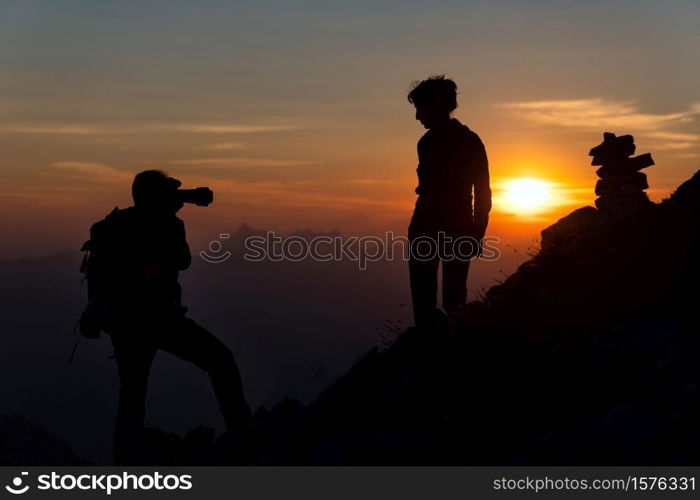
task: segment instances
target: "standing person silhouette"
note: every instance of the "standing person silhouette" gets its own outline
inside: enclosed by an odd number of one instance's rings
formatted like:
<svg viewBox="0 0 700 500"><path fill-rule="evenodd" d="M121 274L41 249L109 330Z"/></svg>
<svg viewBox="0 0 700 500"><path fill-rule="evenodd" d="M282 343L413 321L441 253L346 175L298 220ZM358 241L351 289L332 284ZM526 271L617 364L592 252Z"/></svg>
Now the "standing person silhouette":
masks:
<svg viewBox="0 0 700 500"><path fill-rule="evenodd" d="M433 330L439 318L437 309L438 269L442 261L442 282L443 306L449 317L463 308L467 300L467 277L471 258L479 253L479 243L485 234L491 205L491 195L487 155L483 144L478 135L451 116L457 105L457 87L454 81L438 75L413 84L407 100L415 106L415 117L427 130L418 143L418 186L415 190L418 196L408 232L411 249L409 268L414 319L422 337ZM440 251L440 233L453 240L460 238L471 246L470 253L447 246L446 252ZM435 252L428 257L422 249L433 241Z"/></svg>
<svg viewBox="0 0 700 500"><path fill-rule="evenodd" d="M183 205L182 199L178 197L180 182L155 169L136 174L132 187L134 206L121 210L117 209L91 228L91 240L86 244L91 252L87 265L89 294L94 296L87 308L102 310L97 335L101 327L111 336L120 384L113 453L115 464L122 465L133 463L133 444L144 424L145 402L149 372L156 352L161 349L198 366L208 373L228 430L231 434L240 435L250 416L250 410L244 395L238 368L232 353L222 342L185 315L187 309L181 305L181 290L178 280L179 271L189 268L191 256L186 239L184 222L175 215ZM84 313L81 323L81 331L91 326Z"/></svg>

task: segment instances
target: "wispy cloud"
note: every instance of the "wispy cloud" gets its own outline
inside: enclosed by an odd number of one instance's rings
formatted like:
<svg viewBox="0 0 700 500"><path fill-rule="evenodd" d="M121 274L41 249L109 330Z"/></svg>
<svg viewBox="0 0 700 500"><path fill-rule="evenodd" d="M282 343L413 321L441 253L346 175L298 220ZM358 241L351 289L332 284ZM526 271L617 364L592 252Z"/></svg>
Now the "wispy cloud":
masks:
<svg viewBox="0 0 700 500"><path fill-rule="evenodd" d="M224 157L216 158L201 158L182 160L172 160L167 163L174 165L205 166L226 168L227 167L233 168L242 167L288 167L317 165L321 163L320 161L308 160L299 160L277 159L266 158Z"/></svg>
<svg viewBox="0 0 700 500"><path fill-rule="evenodd" d="M570 127L601 128L626 128L638 130L659 130L669 125L686 123L693 120L693 115L700 113L700 108L697 104L684 111L672 113L649 113L641 112L635 103L610 101L599 98L592 99L539 101L503 103L497 106L513 111L523 118L540 123Z"/></svg>
<svg viewBox="0 0 700 500"><path fill-rule="evenodd" d="M670 113L654 113L641 111L636 103L606 100L601 98L588 99L535 101L502 103L496 106L509 110L523 119L541 124L575 128L631 132L640 133L647 138L656 140L654 147L660 149L687 149L700 145L700 136L696 134L667 130L694 121L695 115L700 114L700 103L691 104L686 110Z"/></svg>
<svg viewBox="0 0 700 500"><path fill-rule="evenodd" d="M87 124L75 123L60 123L56 124L0 124L0 132L28 134L79 135L120 135L142 133L176 132L185 133L208 134L242 134L287 131L296 130L300 127L290 125L240 124L214 124L198 123L188 124L184 123L174 124L107 125Z"/></svg>
<svg viewBox="0 0 700 500"><path fill-rule="evenodd" d="M675 142L667 141L663 142L655 143L653 147L660 150L680 150L689 149L698 146L698 142Z"/></svg>
<svg viewBox="0 0 700 500"><path fill-rule="evenodd" d="M187 132L198 133L221 134L227 133L236 134L241 134L261 132L273 132L294 130L297 128L289 125L241 125L219 124L181 124L173 126L173 129Z"/></svg>
<svg viewBox="0 0 700 500"><path fill-rule="evenodd" d="M700 134L673 132L657 131L659 132L652 132L647 134L648 137L667 140L678 141L696 141L700 140Z"/></svg>
<svg viewBox="0 0 700 500"><path fill-rule="evenodd" d="M53 174L78 180L84 180L93 183L108 183L123 182L128 179L131 180L131 174L103 164L97 163L74 161L61 161L48 164Z"/></svg>
<svg viewBox="0 0 700 500"><path fill-rule="evenodd" d="M354 185L358 185L362 186L369 185L387 185L396 184L397 180L395 179L387 179L365 178L361 178L357 179L349 179L338 181L339 184ZM411 177L409 182L414 181Z"/></svg>
<svg viewBox="0 0 700 500"><path fill-rule="evenodd" d="M675 132L657 131L646 133L646 137L654 139L653 148L661 150L681 150L690 149L699 145L700 145L700 135L696 134Z"/></svg>
<svg viewBox="0 0 700 500"><path fill-rule="evenodd" d="M0 125L0 131L4 132L28 134L44 134L67 135L95 135L115 132L102 127L76 124L67 124L65 125Z"/></svg>
<svg viewBox="0 0 700 500"><path fill-rule="evenodd" d="M223 142L221 143L208 144L200 147L199 149L207 150L212 151L236 151L241 150L246 148L246 144L239 142Z"/></svg>
<svg viewBox="0 0 700 500"><path fill-rule="evenodd" d="M373 198L361 196L339 195L322 191L296 190L293 185L271 181L250 183L230 182L223 184L219 183L217 190L225 194L229 199L234 200L238 203L247 202L258 211L260 210L259 199L264 198L275 198L275 207L292 209L299 208L313 208L326 211L331 210L348 210L355 211L359 208L373 207L396 208L405 208L403 200L379 198Z"/></svg>

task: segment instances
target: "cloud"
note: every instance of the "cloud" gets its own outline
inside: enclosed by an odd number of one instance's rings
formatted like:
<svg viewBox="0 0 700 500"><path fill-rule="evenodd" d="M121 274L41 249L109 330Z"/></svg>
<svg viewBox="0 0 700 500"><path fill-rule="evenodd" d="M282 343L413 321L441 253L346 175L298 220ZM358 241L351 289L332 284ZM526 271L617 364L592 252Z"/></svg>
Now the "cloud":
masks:
<svg viewBox="0 0 700 500"><path fill-rule="evenodd" d="M294 130L295 127L284 125L237 125L215 124L180 124L173 127L174 130L178 130L186 132L199 133L224 134L224 133L241 134L261 132L268 132L287 131Z"/></svg>
<svg viewBox="0 0 700 500"><path fill-rule="evenodd" d="M626 128L638 130L659 130L669 125L686 123L693 120L693 115L700 113L700 105L695 104L685 111L674 113L648 113L640 112L634 103L610 101L599 98L594 99L518 102L504 103L497 106L511 110L523 118L539 123L571 127L599 128Z"/></svg>
<svg viewBox="0 0 700 500"><path fill-rule="evenodd" d="M593 99L537 101L501 103L496 106L511 111L521 118L541 124L586 129L639 132L646 138L659 140L653 144L656 149L688 149L700 144L700 136L696 134L666 130L667 129L694 121L695 114L700 114L700 103L694 103L686 110L673 113L652 113L640 111L636 103L628 101L623 102L595 98Z"/></svg>
<svg viewBox="0 0 700 500"><path fill-rule="evenodd" d="M699 145L700 145L700 135L691 133L674 132L666 131L657 131L645 133L645 137L654 140L652 145L653 149L664 150L681 150L690 149Z"/></svg>
<svg viewBox="0 0 700 500"><path fill-rule="evenodd" d="M660 150L672 150L689 149L694 147L699 144L696 142L661 142L659 143L655 143L653 147Z"/></svg>
<svg viewBox="0 0 700 500"><path fill-rule="evenodd" d="M671 132L657 131L659 132L653 132L646 134L649 137L668 140L677 141L696 141L700 140L700 135L696 134L687 133Z"/></svg>
<svg viewBox="0 0 700 500"><path fill-rule="evenodd" d="M220 157L218 158L202 158L183 160L172 160L168 163L175 165L204 166L225 168L250 167L288 167L317 165L321 163L320 161L273 159L268 158Z"/></svg>
<svg viewBox="0 0 700 500"><path fill-rule="evenodd" d="M68 135L95 135L107 133L105 129L100 127L85 125L74 124L72 125L68 124L66 125L56 125L38 126L28 125L8 126L6 125L0 126L0 131L5 132L31 134L45 134Z"/></svg>
<svg viewBox="0 0 700 500"><path fill-rule="evenodd" d="M358 179L349 179L338 181L339 184L354 185L358 185L362 186L367 185L392 185L397 183L396 179L387 179L365 178L360 178ZM411 183L414 178L410 178Z"/></svg>
<svg viewBox="0 0 700 500"><path fill-rule="evenodd" d="M128 179L131 180L132 175L126 172L121 171L103 164L97 163L74 161L60 161L49 164L52 174L70 178L74 180L84 180L93 183L114 183L123 182Z"/></svg>
<svg viewBox="0 0 700 500"><path fill-rule="evenodd" d="M188 124L148 124L128 126L122 125L99 125L74 123L70 124L65 123L61 124L20 124L16 125L0 124L0 132L31 134L74 135L111 135L143 133L176 132L204 134L241 134L297 130L298 127L287 125L253 125L231 124L204 124L200 123Z"/></svg>
<svg viewBox="0 0 700 500"><path fill-rule="evenodd" d="M275 181L266 181L251 183L243 183L234 181L224 182L218 181L217 192L225 193L226 198L236 203L249 203L251 207L260 207L260 200L267 198L275 200L275 208L308 208L319 209L324 211L341 209L352 210L369 207L399 208L405 209L403 200L376 198L371 198L362 196L340 195L320 191L294 189L294 183L282 183Z"/></svg>
<svg viewBox="0 0 700 500"><path fill-rule="evenodd" d="M218 143L205 145L200 147L199 149L214 151L228 151L246 149L246 143L236 142L224 142L222 143Z"/></svg>

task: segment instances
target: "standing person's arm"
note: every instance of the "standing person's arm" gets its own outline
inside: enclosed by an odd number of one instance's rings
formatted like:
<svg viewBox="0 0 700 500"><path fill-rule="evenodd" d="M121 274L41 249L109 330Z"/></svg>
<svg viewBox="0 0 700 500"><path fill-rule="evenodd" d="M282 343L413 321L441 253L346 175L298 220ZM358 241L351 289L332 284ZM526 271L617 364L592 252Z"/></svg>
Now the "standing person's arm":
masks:
<svg viewBox="0 0 700 500"><path fill-rule="evenodd" d="M426 153L426 134L417 142L418 166L416 170L418 181L418 185L415 190L416 194L423 195L427 193L429 189L428 184L428 171L425 157Z"/></svg>
<svg viewBox="0 0 700 500"><path fill-rule="evenodd" d="M484 236L489 220L489 213L492 207L490 181L489 177L488 160L485 148L481 140L477 138L477 142L474 153L475 154L474 163L476 170L474 180L474 195L473 199L474 209L474 222L477 234L476 235L479 240Z"/></svg>

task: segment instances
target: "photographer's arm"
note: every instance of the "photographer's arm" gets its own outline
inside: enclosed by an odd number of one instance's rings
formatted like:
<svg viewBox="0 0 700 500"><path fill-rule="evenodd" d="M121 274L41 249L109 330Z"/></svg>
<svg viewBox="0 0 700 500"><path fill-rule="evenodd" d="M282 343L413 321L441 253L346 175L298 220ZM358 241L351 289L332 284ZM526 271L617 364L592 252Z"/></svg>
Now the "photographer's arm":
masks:
<svg viewBox="0 0 700 500"><path fill-rule="evenodd" d="M175 261L175 265L178 270L185 270L191 265L191 254L189 246L186 240L186 234L183 220L177 219L176 229L177 227L177 234L175 235L173 253Z"/></svg>

